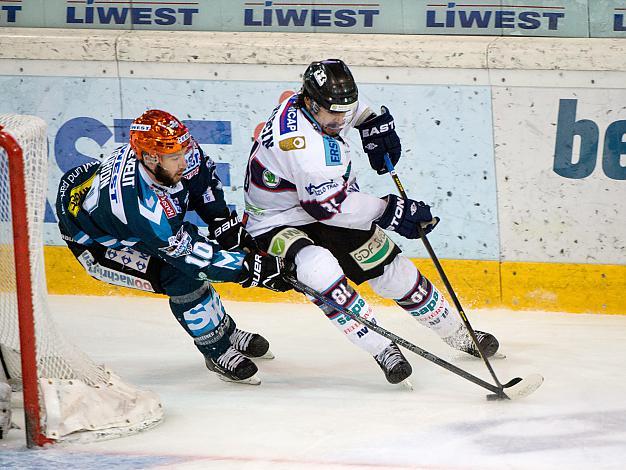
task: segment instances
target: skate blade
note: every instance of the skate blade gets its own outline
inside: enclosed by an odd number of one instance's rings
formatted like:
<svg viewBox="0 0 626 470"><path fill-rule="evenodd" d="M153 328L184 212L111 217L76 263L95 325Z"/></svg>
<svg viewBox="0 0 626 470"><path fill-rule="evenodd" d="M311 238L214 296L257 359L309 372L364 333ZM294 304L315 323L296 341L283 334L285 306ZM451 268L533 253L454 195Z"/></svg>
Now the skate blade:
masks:
<svg viewBox="0 0 626 470"><path fill-rule="evenodd" d="M235 383L236 384L255 385L259 385L261 384L261 380L256 375L256 374L246 379L240 380L234 380L224 376L218 374L219 379L225 382Z"/></svg>
<svg viewBox="0 0 626 470"><path fill-rule="evenodd" d="M262 356L256 359L263 359L270 360L275 359L275 356L269 348L268 351Z"/></svg>
<svg viewBox="0 0 626 470"><path fill-rule="evenodd" d="M401 388L406 390L409 391L413 391L413 386L410 380L406 379L404 380L398 384Z"/></svg>
<svg viewBox="0 0 626 470"><path fill-rule="evenodd" d="M463 361L477 361L483 360L479 357L476 357L472 355L462 352L458 352L453 359ZM508 358L504 353L496 352L495 354L487 358L489 361L494 360L502 360Z"/></svg>

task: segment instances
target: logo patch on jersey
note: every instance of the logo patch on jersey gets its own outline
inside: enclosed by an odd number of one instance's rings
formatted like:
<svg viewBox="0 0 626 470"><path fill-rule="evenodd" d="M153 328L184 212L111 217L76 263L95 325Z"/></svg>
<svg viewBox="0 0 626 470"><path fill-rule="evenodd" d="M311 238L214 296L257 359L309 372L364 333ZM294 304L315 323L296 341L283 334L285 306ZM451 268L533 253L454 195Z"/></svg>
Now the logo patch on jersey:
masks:
<svg viewBox="0 0 626 470"><path fill-rule="evenodd" d="M279 257L284 257L292 245L299 240L308 240L312 242L306 233L296 228L285 228L277 233L270 241L269 254Z"/></svg>
<svg viewBox="0 0 626 470"><path fill-rule="evenodd" d="M200 169L201 159L199 150L193 146L191 146L191 151L189 151L185 154L185 158L187 166L183 174L183 178L190 179L198 173Z"/></svg>
<svg viewBox="0 0 626 470"><path fill-rule="evenodd" d="M341 151L340 146L338 141L327 135L323 135L326 164L328 166L336 166L341 165Z"/></svg>
<svg viewBox="0 0 626 470"><path fill-rule="evenodd" d="M163 209L165 214L168 219L175 217L178 213L175 205L171 199L167 195L163 194L157 194L158 199Z"/></svg>
<svg viewBox="0 0 626 470"><path fill-rule="evenodd" d="M312 196L320 196L333 189L341 188L337 182L333 181L329 181L316 186L311 183L305 188L308 194Z"/></svg>
<svg viewBox="0 0 626 470"><path fill-rule="evenodd" d="M81 184L73 188L70 192L68 207L68 211L76 218L81 206L81 202L84 195L89 191L96 176L96 172L94 175Z"/></svg>
<svg viewBox="0 0 626 470"><path fill-rule="evenodd" d="M192 239L190 235L181 227L175 236L168 237L168 241L169 245L158 249L164 252L171 257L179 257L187 255L192 252L192 244L191 246Z"/></svg>
<svg viewBox="0 0 626 470"><path fill-rule="evenodd" d="M110 284L139 289L150 292L154 292L155 290L149 281L138 277L134 276L100 265L89 251L84 251L77 259L85 269L92 277Z"/></svg>
<svg viewBox="0 0 626 470"><path fill-rule="evenodd" d="M126 247L119 250L108 248L105 254L107 259L123 266L131 268L142 273L146 273L149 261L151 256L133 249Z"/></svg>
<svg viewBox="0 0 626 470"><path fill-rule="evenodd" d="M190 171L185 172L182 177L188 180L192 178L198 174L200 169L201 168L198 167L194 168Z"/></svg>
<svg viewBox="0 0 626 470"><path fill-rule="evenodd" d="M369 240L360 247L350 253L353 258L364 271L367 271L376 267L383 263L392 252L395 245L393 242L380 227L376 226L375 232Z"/></svg>
<svg viewBox="0 0 626 470"><path fill-rule="evenodd" d="M134 172L135 166L130 167L129 170L125 170L128 156L128 149L123 148L109 160L113 162L110 168L109 194L111 209L112 213L124 224L127 224L126 214L125 213L122 192L122 182L129 182L129 172ZM101 166L101 178L103 178L105 169Z"/></svg>
<svg viewBox="0 0 626 470"><path fill-rule="evenodd" d="M207 189L203 195L203 199L204 203L209 203L215 201L215 197L212 190L209 188L207 188Z"/></svg>
<svg viewBox="0 0 626 470"><path fill-rule="evenodd" d="M292 97L289 102L283 110L280 117L280 135L282 135L290 132L294 132L298 130L297 121L297 109L293 105L297 97Z"/></svg>
<svg viewBox="0 0 626 470"><path fill-rule="evenodd" d="M280 177L278 177L268 170L266 169L262 172L263 184L269 188L277 188L281 181Z"/></svg>
<svg viewBox="0 0 626 470"><path fill-rule="evenodd" d="M299 150L306 148L305 136L295 136L297 137L292 137L279 141L279 145L280 149L284 151Z"/></svg>

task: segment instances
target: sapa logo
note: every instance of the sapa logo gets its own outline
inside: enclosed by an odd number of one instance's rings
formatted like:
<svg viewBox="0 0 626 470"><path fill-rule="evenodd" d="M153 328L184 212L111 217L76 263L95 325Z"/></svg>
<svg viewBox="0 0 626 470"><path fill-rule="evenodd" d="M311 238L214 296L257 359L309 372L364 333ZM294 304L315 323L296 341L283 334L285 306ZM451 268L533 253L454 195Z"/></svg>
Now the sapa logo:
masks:
<svg viewBox="0 0 626 470"><path fill-rule="evenodd" d="M576 115L578 99L561 99L559 107L555 150L554 167L555 173L566 178L579 179L587 177L594 171L599 155L600 130L598 125L590 119L584 119L576 120ZM626 154L626 143L624 139L626 132L626 120L617 120L610 124L605 130L603 145L600 154L602 158L602 169L607 177L617 180L626 180L626 166L621 165L622 156ZM578 159L574 155L574 144L575 136L580 137L580 145Z"/></svg>

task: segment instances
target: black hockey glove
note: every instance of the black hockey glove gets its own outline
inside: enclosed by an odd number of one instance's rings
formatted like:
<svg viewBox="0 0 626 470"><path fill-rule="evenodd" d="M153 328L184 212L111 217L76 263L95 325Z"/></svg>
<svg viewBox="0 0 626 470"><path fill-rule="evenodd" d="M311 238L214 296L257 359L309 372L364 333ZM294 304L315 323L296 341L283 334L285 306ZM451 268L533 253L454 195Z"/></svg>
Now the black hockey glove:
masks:
<svg viewBox="0 0 626 470"><path fill-rule="evenodd" d="M402 199L395 195L391 194L383 198L387 200L387 206L382 216L376 222L381 228L394 231L408 239L415 239L419 238L418 223L426 234L430 233L439 222L440 218L432 216L429 206L423 202L410 199Z"/></svg>
<svg viewBox="0 0 626 470"><path fill-rule="evenodd" d="M376 115L356 127L360 134L364 151L368 156L371 167L380 175L387 173L388 171L385 164L384 155L388 154L393 165L395 166L399 160L401 155L401 145L400 140L395 130L395 124L393 118L386 107L382 106L380 115Z"/></svg>
<svg viewBox="0 0 626 470"><path fill-rule="evenodd" d="M241 277L239 283L244 287L261 287L280 292L284 292L292 289L292 285L285 280L282 276L290 273L291 269L287 268L283 259L267 255L263 255L256 251L247 254L243 261Z"/></svg>
<svg viewBox="0 0 626 470"><path fill-rule="evenodd" d="M254 239L245 229L241 223L236 212L235 210L228 216L214 219L210 224L209 229L211 238L217 241L223 250L232 250L239 249L249 251L253 251L258 249L257 245Z"/></svg>

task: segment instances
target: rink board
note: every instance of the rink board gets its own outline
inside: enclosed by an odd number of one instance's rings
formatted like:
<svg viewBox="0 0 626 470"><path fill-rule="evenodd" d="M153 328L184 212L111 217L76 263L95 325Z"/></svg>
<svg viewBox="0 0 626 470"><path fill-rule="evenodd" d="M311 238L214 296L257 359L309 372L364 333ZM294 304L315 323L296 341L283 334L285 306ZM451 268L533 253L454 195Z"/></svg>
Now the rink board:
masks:
<svg viewBox="0 0 626 470"><path fill-rule="evenodd" d="M301 71L312 60L328 56L341 57L351 65L364 100L391 108L404 148L397 170L410 196L430 203L442 221L430 238L437 255L449 266L455 287L468 305L589 312L626 313L626 222L626 168L623 164L626 103L626 45L616 40L489 38L440 38L355 35L349 43L340 35L289 35L205 33L103 32L48 30L24 30L18 35L15 30L0 31L0 89L5 90L0 111L37 114L49 122L49 185L45 232L50 290L107 294L108 286L95 287L86 281L60 240L53 209L56 187L63 171L109 152L128 140L128 122L149 107L163 107L183 118L208 154L216 160L228 201L242 212L244 167L253 137L278 101L299 88ZM354 165L362 190L382 196L396 191L389 177L374 175L360 151L359 136L354 132L347 140L355 151ZM428 255L419 242L392 236L430 277ZM274 293L253 294L222 285L225 297L269 300Z"/></svg>
<svg viewBox="0 0 626 470"><path fill-rule="evenodd" d="M440 261L464 309L505 307L516 310L532 310L561 311L579 313L625 314L623 293L626 289L626 267L622 265L572 264L509 262L446 259ZM69 295L79 293L87 295L112 296L156 296L142 291L113 286L90 278L67 249L62 247L48 246L45 250L46 270L49 292L53 294ZM227 300L270 302L307 302L302 295L294 292L276 293L263 289L244 289L234 284L214 284L216 290ZM411 259L421 272L438 285L443 292L444 287L430 259ZM358 291L374 305L394 305L392 301L378 297L366 283L360 286Z"/></svg>
<svg viewBox="0 0 626 470"><path fill-rule="evenodd" d="M487 3L482 0L466 0L460 4L455 2L434 3L429 0L379 0L375 2L318 0L310 3L258 2L235 0L198 0L187 2L164 1L156 2L119 1L113 2L86 2L59 0L30 0L24 3L15 0L0 9L0 26L21 27L75 28L98 30L106 29L175 31L221 31L374 34L467 35L585 37L623 37L626 33L622 2L618 0L572 0L568 2L511 0Z"/></svg>

